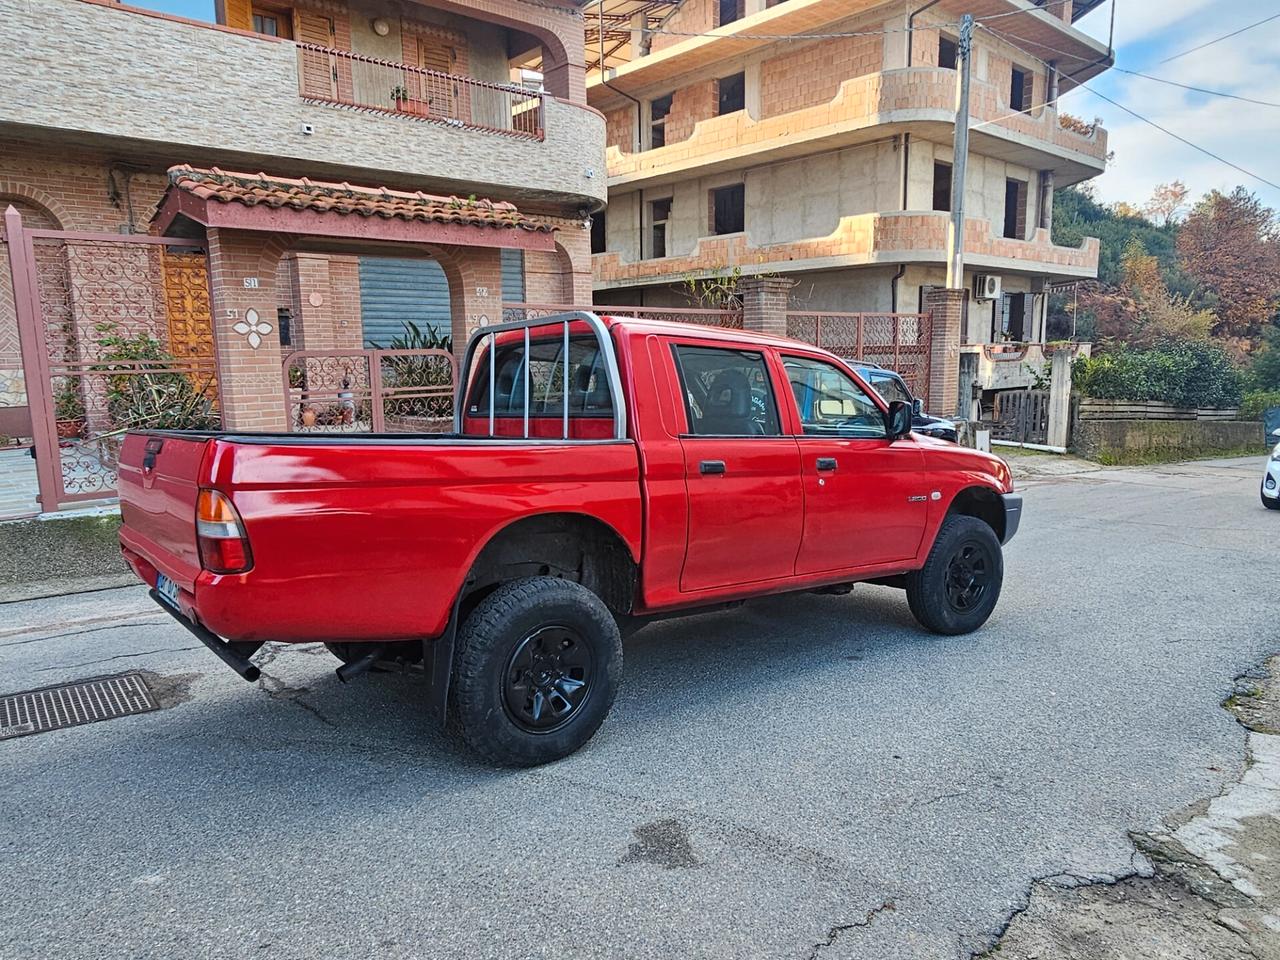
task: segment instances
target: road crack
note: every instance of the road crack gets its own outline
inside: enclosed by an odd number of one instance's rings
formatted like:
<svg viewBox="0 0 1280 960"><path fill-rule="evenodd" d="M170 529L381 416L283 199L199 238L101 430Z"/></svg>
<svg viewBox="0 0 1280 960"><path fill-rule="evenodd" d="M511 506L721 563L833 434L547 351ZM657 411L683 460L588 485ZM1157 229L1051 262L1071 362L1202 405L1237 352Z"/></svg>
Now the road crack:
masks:
<svg viewBox="0 0 1280 960"><path fill-rule="evenodd" d="M807 960L815 960L822 951L834 945L837 939L843 934L855 929L869 927L877 916L885 912L896 912L895 902L891 900L886 900L868 910L861 919L849 923L831 926L825 939L814 944L807 955Z"/></svg>

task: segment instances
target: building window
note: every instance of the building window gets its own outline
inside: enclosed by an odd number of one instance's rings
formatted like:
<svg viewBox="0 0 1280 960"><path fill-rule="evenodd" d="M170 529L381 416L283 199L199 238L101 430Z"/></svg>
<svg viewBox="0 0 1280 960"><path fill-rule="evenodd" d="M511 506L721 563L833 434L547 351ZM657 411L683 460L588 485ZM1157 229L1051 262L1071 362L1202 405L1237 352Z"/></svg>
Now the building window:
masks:
<svg viewBox="0 0 1280 960"><path fill-rule="evenodd" d="M659 148L665 145L665 130L666 122L672 106L672 94L667 95L650 101L650 146L654 149Z"/></svg>
<svg viewBox="0 0 1280 960"><path fill-rule="evenodd" d="M1013 109L1028 113L1032 107L1033 75L1028 71L1015 66L1011 71L1010 105Z"/></svg>
<svg viewBox="0 0 1280 960"><path fill-rule="evenodd" d="M944 35L939 35L938 67L948 69L956 69L958 58L958 47L956 41Z"/></svg>
<svg viewBox="0 0 1280 960"><path fill-rule="evenodd" d="M277 310L277 327L279 342L282 347L290 347L292 343L291 329L292 317L291 310L280 306Z"/></svg>
<svg viewBox="0 0 1280 960"><path fill-rule="evenodd" d="M993 341L998 342L1002 340L1016 342L1024 342L1026 335L1027 294L1003 294L1000 305L998 336L993 337Z"/></svg>
<svg viewBox="0 0 1280 960"><path fill-rule="evenodd" d="M606 226L605 213L603 210L591 215L590 249L593 254L606 252Z"/></svg>
<svg viewBox="0 0 1280 960"><path fill-rule="evenodd" d="M1027 181L1012 179L1006 179L1005 198L1004 237L1014 239L1025 239L1026 229L1026 210L1028 185Z"/></svg>
<svg viewBox="0 0 1280 960"><path fill-rule="evenodd" d="M932 209L936 211L951 211L952 164L941 161L935 161L933 176L933 204Z"/></svg>
<svg viewBox="0 0 1280 960"><path fill-rule="evenodd" d="M662 258L667 256L667 229L673 200L669 197L650 202L650 246L649 257L654 258Z"/></svg>
<svg viewBox="0 0 1280 960"><path fill-rule="evenodd" d="M260 7L255 5L252 9L252 27L254 32L263 35L288 39L293 37L291 12L287 9Z"/></svg>
<svg viewBox="0 0 1280 960"><path fill-rule="evenodd" d="M710 191L711 223L713 234L718 235L744 232L745 228L745 199L744 184L738 183Z"/></svg>
<svg viewBox="0 0 1280 960"><path fill-rule="evenodd" d="M744 14L743 7L743 0L718 0L718 25L722 26L742 18Z"/></svg>
<svg viewBox="0 0 1280 960"><path fill-rule="evenodd" d="M743 110L745 106L745 73L739 73L732 76L723 78L718 81L718 115L723 115Z"/></svg>

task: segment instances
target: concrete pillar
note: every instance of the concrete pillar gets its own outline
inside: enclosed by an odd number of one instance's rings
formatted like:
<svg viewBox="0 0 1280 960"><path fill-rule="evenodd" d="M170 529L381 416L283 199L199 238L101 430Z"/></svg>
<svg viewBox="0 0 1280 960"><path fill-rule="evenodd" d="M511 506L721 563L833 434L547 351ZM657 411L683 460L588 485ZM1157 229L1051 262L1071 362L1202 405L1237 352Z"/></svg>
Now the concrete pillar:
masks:
<svg viewBox="0 0 1280 960"><path fill-rule="evenodd" d="M738 282L738 289L743 305L743 326L745 330L785 336L787 332L786 312L789 304L789 291L795 282L787 278L775 277L743 277Z"/></svg>
<svg viewBox="0 0 1280 960"><path fill-rule="evenodd" d="M278 246L271 235L213 229L208 230L209 281L218 374L219 402L225 429L249 431L284 431L288 429L282 374L282 358L276 326Z"/></svg>
<svg viewBox="0 0 1280 960"><path fill-rule="evenodd" d="M1072 383L1071 370L1072 352L1067 349L1058 349L1051 356L1051 366L1047 442L1048 446L1065 448L1069 441L1070 401Z"/></svg>
<svg viewBox="0 0 1280 960"><path fill-rule="evenodd" d="M931 288L925 294L925 309L931 313L931 349L929 391L926 406L945 415L951 412L964 413L960 409L959 384L959 351L968 303L968 289Z"/></svg>

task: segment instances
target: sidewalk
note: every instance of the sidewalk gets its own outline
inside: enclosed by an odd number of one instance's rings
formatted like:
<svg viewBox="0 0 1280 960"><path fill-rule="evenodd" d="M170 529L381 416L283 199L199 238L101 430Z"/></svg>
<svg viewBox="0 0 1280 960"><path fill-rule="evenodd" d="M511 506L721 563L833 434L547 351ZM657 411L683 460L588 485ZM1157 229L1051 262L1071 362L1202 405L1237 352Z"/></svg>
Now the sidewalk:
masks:
<svg viewBox="0 0 1280 960"><path fill-rule="evenodd" d="M136 579L126 566L119 552L117 533L120 521L117 515L0 523L0 603L95 590L135 583Z"/></svg>

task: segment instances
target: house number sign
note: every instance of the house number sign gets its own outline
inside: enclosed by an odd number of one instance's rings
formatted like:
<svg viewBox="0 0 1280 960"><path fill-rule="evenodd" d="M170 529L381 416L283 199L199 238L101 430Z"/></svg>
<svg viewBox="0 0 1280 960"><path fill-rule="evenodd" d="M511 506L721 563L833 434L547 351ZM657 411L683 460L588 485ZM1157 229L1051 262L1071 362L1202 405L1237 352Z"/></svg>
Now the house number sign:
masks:
<svg viewBox="0 0 1280 960"><path fill-rule="evenodd" d="M245 277L243 280L243 286L247 289L257 289L260 285L259 277Z"/></svg>

